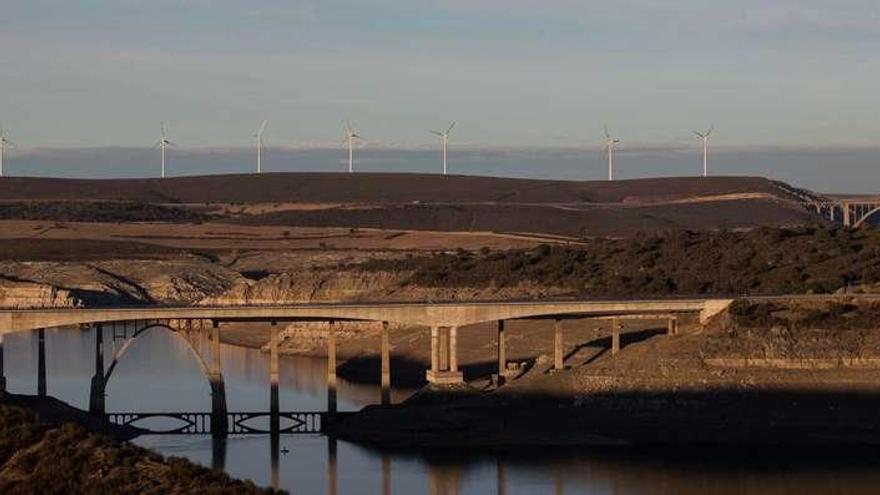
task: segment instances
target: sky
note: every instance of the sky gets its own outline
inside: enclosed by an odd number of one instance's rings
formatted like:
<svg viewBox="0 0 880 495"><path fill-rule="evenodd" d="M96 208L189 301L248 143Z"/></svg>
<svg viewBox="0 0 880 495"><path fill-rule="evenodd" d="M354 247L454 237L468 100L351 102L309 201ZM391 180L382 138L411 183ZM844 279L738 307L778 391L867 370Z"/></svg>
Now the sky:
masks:
<svg viewBox="0 0 880 495"><path fill-rule="evenodd" d="M344 119L352 120L368 149L425 150L438 144L428 132L456 120L452 145L504 154L509 150L598 149L604 123L621 142L621 153L644 154L646 150L693 151L699 144L691 131L715 125L713 148L747 158L760 151L788 151L805 163L801 181L810 184L835 179L842 165L859 156L859 168L841 187L863 189L880 178L869 166L880 159L880 58L880 3L875 0L738 0L617 0L613 2L562 0L322 0L318 1L144 0L3 0L0 16L0 119L17 148L7 153L9 171L64 149L102 149L112 157L118 147L149 148L158 138L160 120L168 121L169 137L188 153L203 152L202 157L252 145L252 132L268 118L267 144L288 151L339 148ZM798 159L772 164L744 163L731 174L768 166L798 176ZM585 168L597 162L592 151L585 154ZM99 169L86 166L71 171L82 175ZM536 163L527 175L541 175L542 165ZM48 162L43 170L27 170L38 175L54 170ZM676 168L653 167L668 175Z"/></svg>

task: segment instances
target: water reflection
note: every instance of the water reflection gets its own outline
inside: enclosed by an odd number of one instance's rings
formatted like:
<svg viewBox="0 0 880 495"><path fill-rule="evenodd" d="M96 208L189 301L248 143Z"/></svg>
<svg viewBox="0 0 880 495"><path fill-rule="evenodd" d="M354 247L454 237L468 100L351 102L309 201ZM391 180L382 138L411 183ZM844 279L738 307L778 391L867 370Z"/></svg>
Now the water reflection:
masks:
<svg viewBox="0 0 880 495"><path fill-rule="evenodd" d="M168 455L183 456L201 464L224 469L235 477L248 478L261 485L279 487L295 493L470 494L497 493L507 495L575 493L618 494L758 494L875 493L880 483L880 452L873 450L810 450L722 449L695 452L673 447L643 451L561 450L548 448L523 448L503 453L437 452L430 449L406 453L385 453L316 435L282 436L274 440L267 436L236 436L215 440L205 436L144 436L135 442ZM210 411L210 386L184 343L160 330L143 335L119 364L107 388L108 410ZM45 338L47 393L81 408L88 407L89 384L94 371L94 335L91 330L47 330ZM258 351L223 345L220 354L230 410L267 410L269 402L268 357ZM281 357L279 395L283 410L322 410L326 405L326 361L318 359ZM6 337L6 365L9 391L20 393L37 393L38 333L18 333ZM339 407L344 411L380 401L379 387L339 381ZM104 335L109 351L113 344L109 333Z"/></svg>

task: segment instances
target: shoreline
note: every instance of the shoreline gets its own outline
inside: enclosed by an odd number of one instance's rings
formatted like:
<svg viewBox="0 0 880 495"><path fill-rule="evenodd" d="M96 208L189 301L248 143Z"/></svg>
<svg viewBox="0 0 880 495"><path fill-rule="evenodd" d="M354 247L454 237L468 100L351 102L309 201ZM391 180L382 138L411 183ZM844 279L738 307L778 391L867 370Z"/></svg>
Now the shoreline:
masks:
<svg viewBox="0 0 880 495"><path fill-rule="evenodd" d="M604 447L685 446L700 447L747 446L849 446L880 447L880 421L871 418L870 412L880 408L880 393L863 395L845 392L824 394L771 391L719 391L699 394L666 393L605 396L580 402L559 398L503 398L483 396L468 399L446 400L441 396L429 404L413 403L385 408L371 405L333 425L330 433L338 438L381 449L452 448Z"/></svg>
<svg viewBox="0 0 880 495"><path fill-rule="evenodd" d="M225 472L203 466L179 457L162 455L152 450L135 445L127 441L146 432L139 428L115 425L94 417L55 398L4 393L0 398L0 493L207 493L270 494L287 492L256 486L252 481L235 479Z"/></svg>

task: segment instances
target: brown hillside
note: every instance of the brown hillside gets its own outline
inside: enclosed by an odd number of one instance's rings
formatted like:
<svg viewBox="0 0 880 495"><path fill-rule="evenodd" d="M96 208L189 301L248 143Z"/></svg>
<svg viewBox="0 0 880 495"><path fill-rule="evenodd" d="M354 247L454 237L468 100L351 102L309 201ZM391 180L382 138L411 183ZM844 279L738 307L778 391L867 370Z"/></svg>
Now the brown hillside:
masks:
<svg viewBox="0 0 880 495"><path fill-rule="evenodd" d="M0 178L0 201L37 199L56 200L117 200L172 203L238 202L245 203L276 202L319 203L400 203L423 202L480 203L490 202L513 203L617 203L671 201L692 198L733 194L756 193L788 198L788 186L758 177L658 178L616 181L557 181L468 176L445 176L424 174L377 173L273 173L269 174L218 175L155 179L103 179L99 180L13 177Z"/></svg>
<svg viewBox="0 0 880 495"><path fill-rule="evenodd" d="M223 221L245 225L266 225L304 227L329 227L451 231L540 233L576 237L626 235L638 232L653 232L671 230L703 230L752 228L760 226L792 226L816 222L817 218L797 205L775 199L721 201L641 205L585 206L577 208L548 205L495 204L437 205L415 204L379 205L357 208L343 207L309 210L275 212L230 218Z"/></svg>

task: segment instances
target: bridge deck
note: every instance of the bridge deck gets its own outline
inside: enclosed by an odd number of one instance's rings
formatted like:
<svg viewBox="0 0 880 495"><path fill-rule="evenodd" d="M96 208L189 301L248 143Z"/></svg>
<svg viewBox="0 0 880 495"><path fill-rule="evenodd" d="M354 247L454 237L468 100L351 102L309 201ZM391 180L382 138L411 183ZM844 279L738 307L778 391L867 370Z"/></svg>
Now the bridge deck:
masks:
<svg viewBox="0 0 880 495"><path fill-rule="evenodd" d="M402 324L429 326L462 326L489 321L564 316L580 317L601 316L619 316L631 314L699 313L704 320L730 305L731 299L708 299L629 300L625 301L522 301L423 303L366 303L222 306L193 306L171 307L167 306L137 307L34 309L14 309L0 310L0 334L10 332L42 328L119 321L146 320L197 319L219 321L274 321L335 320L385 321Z"/></svg>

